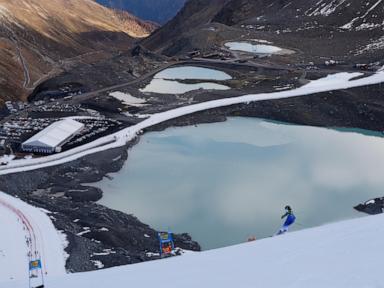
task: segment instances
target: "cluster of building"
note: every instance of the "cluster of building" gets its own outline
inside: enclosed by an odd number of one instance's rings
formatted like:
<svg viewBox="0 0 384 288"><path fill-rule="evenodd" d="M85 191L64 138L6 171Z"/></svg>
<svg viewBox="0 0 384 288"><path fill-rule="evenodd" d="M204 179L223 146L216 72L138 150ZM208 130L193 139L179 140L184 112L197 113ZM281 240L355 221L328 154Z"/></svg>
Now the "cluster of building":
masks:
<svg viewBox="0 0 384 288"><path fill-rule="evenodd" d="M65 144L67 147L71 147L83 144L84 143L89 142L103 135L107 132L120 126L122 123L116 120L112 119L104 119L100 118L96 119L95 118L89 119L84 118L84 119L77 120L83 124L85 124L81 134L77 137L73 138Z"/></svg>
<svg viewBox="0 0 384 288"><path fill-rule="evenodd" d="M33 112L50 112L54 111L65 112L75 112L79 110L80 109L80 105L73 105L66 103L64 104L57 102L56 103L47 105L46 101L42 100L37 100L39 101L34 101L32 105L28 103L20 101L13 102L11 101L7 101L6 100L5 105L8 111L12 114L13 114L31 107ZM55 98L51 100L55 101Z"/></svg>
<svg viewBox="0 0 384 288"><path fill-rule="evenodd" d="M37 119L29 118L21 118L9 121L0 126L0 150L11 149L11 153L19 152L24 153L49 154L56 153L87 143L116 130L120 127L122 123L116 120L110 119L106 119L101 117L97 118L66 118L62 119L42 118Z"/></svg>
<svg viewBox="0 0 384 288"><path fill-rule="evenodd" d="M61 152L62 146L75 136L81 133L84 128L84 124L74 120L70 119L65 119L53 123L21 144L21 150L25 152L41 153L46 154L51 154L57 152Z"/></svg>
<svg viewBox="0 0 384 288"><path fill-rule="evenodd" d="M56 102L56 103L49 105L41 105L34 107L33 106L32 112L76 112L80 111L80 104L75 105L64 103L60 103Z"/></svg>
<svg viewBox="0 0 384 288"><path fill-rule="evenodd" d="M6 101L5 104L6 107L10 113L16 113L21 110L24 110L28 105L28 104L21 101L14 102L10 101Z"/></svg>
<svg viewBox="0 0 384 288"><path fill-rule="evenodd" d="M11 139L17 141L21 141L24 135L32 134L43 129L52 123L53 119L41 118L36 119L30 118L25 118L21 117L16 119L10 120L6 122L0 126L0 139L6 139L10 140Z"/></svg>

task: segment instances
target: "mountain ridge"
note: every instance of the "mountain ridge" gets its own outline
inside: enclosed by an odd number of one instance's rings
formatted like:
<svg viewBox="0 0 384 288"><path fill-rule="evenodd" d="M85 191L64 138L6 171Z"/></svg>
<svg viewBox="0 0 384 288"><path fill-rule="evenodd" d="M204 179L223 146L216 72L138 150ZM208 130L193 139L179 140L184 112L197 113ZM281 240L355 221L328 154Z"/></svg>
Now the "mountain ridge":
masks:
<svg viewBox="0 0 384 288"><path fill-rule="evenodd" d="M341 61L354 57L360 61L377 61L383 58L384 39L383 35L384 23L384 1L370 0L363 2L356 0L299 0L295 1L285 0L274 1L260 0L255 1L247 0L227 0L223 1L213 0L190 0L175 18L142 42L146 47L169 56L181 55L196 50L209 51L214 45L223 47L223 42L228 41L252 39L263 39L300 51L309 58L328 58L333 56Z"/></svg>
<svg viewBox="0 0 384 288"><path fill-rule="evenodd" d="M70 0L66 1L60 0L53 0L49 2L38 0L15 0L11 2L0 0L0 88L2 101L19 99L24 100L34 87L43 80L59 73L61 67L67 60L92 53L99 54L99 57L108 57L117 50L126 50L136 38L148 36L156 27L152 24L142 21L126 12L111 10L90 0ZM87 59L91 61L96 59Z"/></svg>
<svg viewBox="0 0 384 288"><path fill-rule="evenodd" d="M158 23L163 24L170 20L183 7L187 0L124 0L94 0L97 2L108 7L114 8L122 10L126 10L135 15L141 19L152 21Z"/></svg>

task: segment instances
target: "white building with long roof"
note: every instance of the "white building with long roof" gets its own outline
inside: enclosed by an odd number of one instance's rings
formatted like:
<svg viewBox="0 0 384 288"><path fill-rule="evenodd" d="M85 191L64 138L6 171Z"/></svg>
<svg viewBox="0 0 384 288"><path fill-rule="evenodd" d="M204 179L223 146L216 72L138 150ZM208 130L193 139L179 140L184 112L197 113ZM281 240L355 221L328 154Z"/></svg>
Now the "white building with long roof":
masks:
<svg viewBox="0 0 384 288"><path fill-rule="evenodd" d="M66 143L72 138L83 130L84 124L81 123L72 119L66 119L59 121L55 122L26 141L22 145L22 150L27 152L46 153L48 154L61 151L61 147Z"/></svg>

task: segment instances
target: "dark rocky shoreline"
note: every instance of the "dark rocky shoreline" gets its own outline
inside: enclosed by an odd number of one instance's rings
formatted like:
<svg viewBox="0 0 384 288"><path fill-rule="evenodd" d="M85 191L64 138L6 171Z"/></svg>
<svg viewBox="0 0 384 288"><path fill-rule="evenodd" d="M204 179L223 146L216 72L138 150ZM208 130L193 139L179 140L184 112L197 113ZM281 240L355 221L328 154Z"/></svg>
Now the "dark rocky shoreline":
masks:
<svg viewBox="0 0 384 288"><path fill-rule="evenodd" d="M307 96L302 96L283 99L261 101L235 105L203 111L167 121L146 129L145 131L160 131L173 126L180 126L195 125L201 123L209 123L225 121L227 117L233 116L244 117L255 117L301 125L334 128L352 128L363 129L381 132L384 132L384 107L383 88L382 84L314 94Z"/></svg>
<svg viewBox="0 0 384 288"><path fill-rule="evenodd" d="M70 255L67 261L67 270L73 272L83 272L97 269L93 261L101 261L105 268L121 265L136 263L159 258L146 253L158 253L157 231L139 221L136 217L93 203L102 197L102 190L81 184L100 181L107 174L119 171L128 157L128 146L105 151L76 160L62 165L20 173L0 176L0 189L30 204L50 211L49 216L57 229L65 233L69 244L65 251ZM198 243L194 242L188 234L174 235L176 246L183 249L199 251L200 247Z"/></svg>

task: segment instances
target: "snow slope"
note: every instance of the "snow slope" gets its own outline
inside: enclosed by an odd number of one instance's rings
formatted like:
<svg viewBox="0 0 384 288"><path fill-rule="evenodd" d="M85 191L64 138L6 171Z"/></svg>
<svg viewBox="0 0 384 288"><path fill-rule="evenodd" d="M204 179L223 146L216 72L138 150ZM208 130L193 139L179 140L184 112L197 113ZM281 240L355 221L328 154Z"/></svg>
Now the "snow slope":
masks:
<svg viewBox="0 0 384 288"><path fill-rule="evenodd" d="M67 275L63 277L49 277L47 288L100 288L111 287L115 288L136 287L181 287L185 288L208 287L233 288L233 287L248 288L264 287L269 288L293 287L298 288L333 288L342 288L384 287L384 279L382 275L382 240L384 236L384 215L366 217L286 234L284 235L211 251L186 254L185 256L133 265L119 267L91 272ZM20 288L10 283L3 287L12 288Z"/></svg>
<svg viewBox="0 0 384 288"><path fill-rule="evenodd" d="M58 276L66 273L65 268L64 254L62 242L62 238L56 230L48 216L44 212L37 208L31 206L15 198L0 192L0 226L5 233L1 233L0 242L0 287L9 287L1 284L2 282L13 281L24 281L28 279L28 264L30 259L29 252L32 254L31 258L41 258L43 265L43 272L48 276ZM18 286L22 288L27 286Z"/></svg>
<svg viewBox="0 0 384 288"><path fill-rule="evenodd" d="M173 109L168 111L152 115L147 119L137 124L110 135L98 139L92 142L61 153L39 158L30 159L14 160L7 165L0 167L0 175L32 170L57 165L75 160L88 155L114 148L123 146L144 129L163 122L179 117L198 112L210 109L228 106L237 104L276 99L281 99L302 96L309 96L316 93L325 92L378 84L384 82L384 72L382 68L381 70L370 76L359 78L364 75L361 73L336 73L320 79L312 81L308 84L296 89L270 93L252 94L237 97L215 100Z"/></svg>

